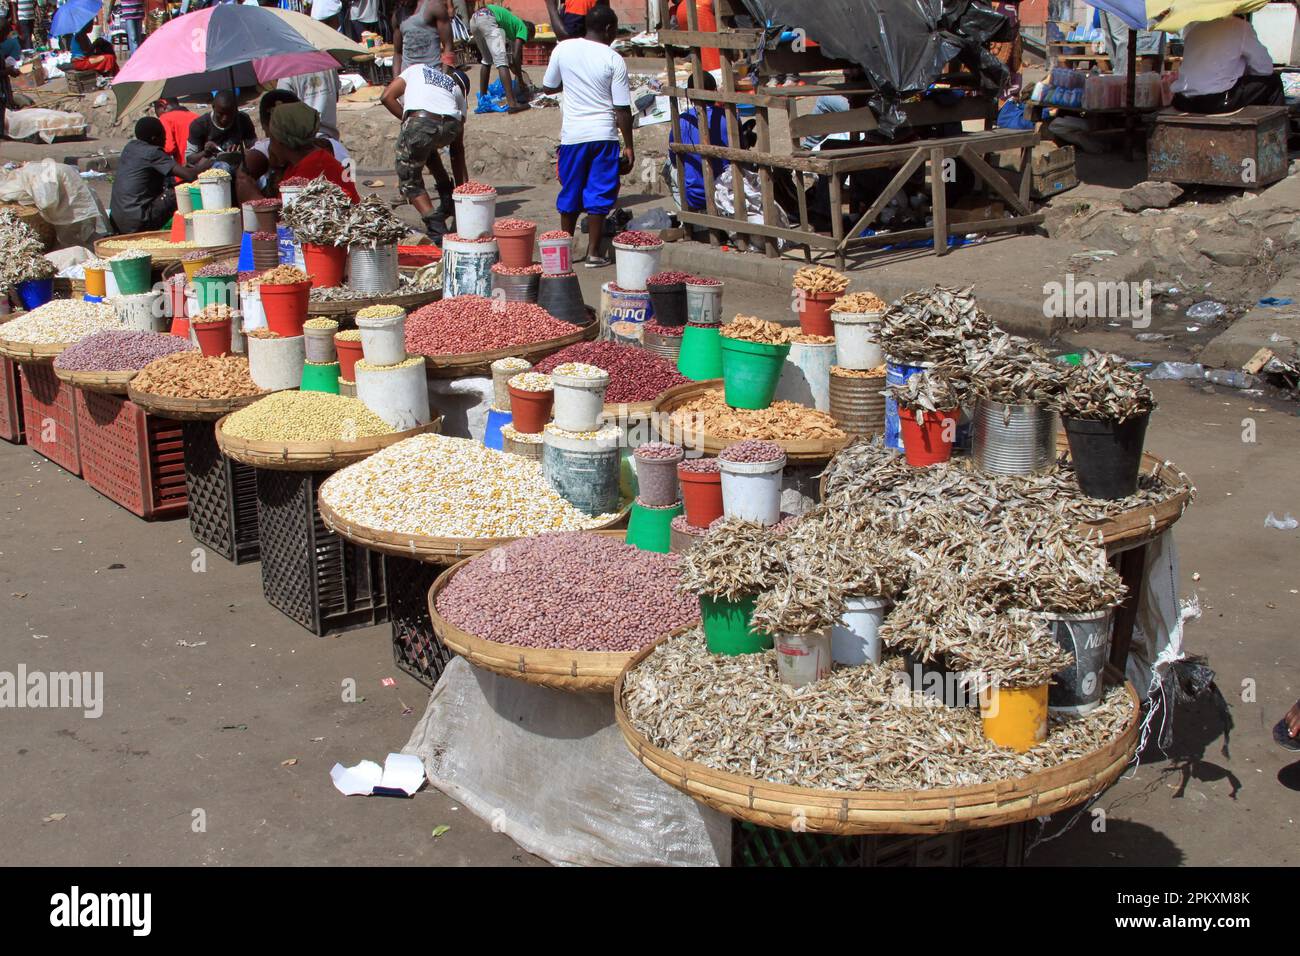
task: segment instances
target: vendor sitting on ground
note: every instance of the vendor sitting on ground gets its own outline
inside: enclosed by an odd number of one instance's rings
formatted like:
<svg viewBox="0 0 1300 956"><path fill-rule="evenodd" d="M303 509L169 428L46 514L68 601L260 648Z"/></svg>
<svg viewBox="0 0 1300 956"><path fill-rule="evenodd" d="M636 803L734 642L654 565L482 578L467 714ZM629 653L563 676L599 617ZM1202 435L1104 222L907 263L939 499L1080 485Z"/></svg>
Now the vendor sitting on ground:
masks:
<svg viewBox="0 0 1300 956"><path fill-rule="evenodd" d="M396 146L396 168L400 193L419 213L431 238L438 242L447 229L446 219L452 210L452 192L454 185L468 181L463 137L469 87L468 76L461 69L446 73L431 65L414 65L409 67L387 87L381 98L382 106L403 122ZM426 188L423 173L426 167L433 175L440 198L439 208L435 210ZM439 153L441 147L450 147L454 183L443 167Z"/></svg>
<svg viewBox="0 0 1300 956"><path fill-rule="evenodd" d="M693 105L679 114L679 130L669 132L669 142L696 145L701 143L699 112L702 108L707 115L709 144L713 146L728 146L725 114L718 104L693 101ZM695 212L706 212L705 183L701 156L685 152L681 157L686 189L686 209ZM674 201L680 202L680 192L676 180L677 167L670 157L664 166ZM722 175L728 164L725 159L710 159L715 179ZM704 73L703 78L703 90L717 91L717 82L710 73ZM694 79L687 82L687 89L694 89Z"/></svg>
<svg viewBox="0 0 1300 956"><path fill-rule="evenodd" d="M259 121L265 137L258 140L244 153L244 167L255 181L260 189L266 188L271 171L270 158L270 123L272 114L276 107L284 104L301 102L294 92L284 89L273 89L264 94L259 103ZM341 142L322 133L318 138L318 145L328 148L348 175L354 174L351 157Z"/></svg>
<svg viewBox="0 0 1300 956"><path fill-rule="evenodd" d="M1172 85L1174 109L1201 114L1228 113L1249 105L1286 105L1280 77L1274 73L1271 55L1259 39L1249 21L1242 17L1230 16L1211 21L1192 23L1184 30L1184 50L1178 77Z"/></svg>
<svg viewBox="0 0 1300 956"><path fill-rule="evenodd" d="M167 227L176 208L176 200L171 184L175 180L191 182L214 162L210 157L203 157L193 165L179 165L164 149L166 134L162 121L148 115L136 122L133 138L122 148L110 197L110 217L118 232L129 233L159 230Z"/></svg>
<svg viewBox="0 0 1300 956"><path fill-rule="evenodd" d="M319 115L314 109L300 102L292 102L273 107L270 118L268 157L271 173L265 189L260 188L248 171L241 167L237 175L238 202L243 202L278 194L280 182L295 178L314 179L322 177L340 187L353 203L361 201L351 177L327 147L320 144Z"/></svg>
<svg viewBox="0 0 1300 956"><path fill-rule="evenodd" d="M101 37L92 42L89 37L90 23L72 37L71 48L73 57L69 67L74 70L95 72L108 76L117 74L117 63L112 43Z"/></svg>
<svg viewBox="0 0 1300 956"><path fill-rule="evenodd" d="M251 119L239 110L235 94L230 91L220 91L213 99L211 111L199 117L190 123L186 154L187 162L194 163L201 155L214 156L224 153L242 152L254 142L256 135ZM217 167L233 173L229 163L219 163Z"/></svg>

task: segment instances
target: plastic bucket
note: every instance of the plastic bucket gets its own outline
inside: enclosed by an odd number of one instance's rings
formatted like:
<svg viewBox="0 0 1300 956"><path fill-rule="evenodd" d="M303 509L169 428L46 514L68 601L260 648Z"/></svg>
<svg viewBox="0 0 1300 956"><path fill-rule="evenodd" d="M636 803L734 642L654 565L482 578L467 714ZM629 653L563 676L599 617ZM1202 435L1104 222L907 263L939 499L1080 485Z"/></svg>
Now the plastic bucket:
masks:
<svg viewBox="0 0 1300 956"><path fill-rule="evenodd" d="M190 243L195 243L195 231L194 214L192 213L184 216L183 215L184 241Z"/></svg>
<svg viewBox="0 0 1300 956"><path fill-rule="evenodd" d="M513 425L502 426L502 438L503 452L516 455L538 461L542 459L542 435L521 433L514 429Z"/></svg>
<svg viewBox="0 0 1300 956"><path fill-rule="evenodd" d="M252 335L246 339L247 345L250 377L259 388L270 390L280 390L298 388L302 381L305 356L304 336L300 335L294 337L274 338L260 338Z"/></svg>
<svg viewBox="0 0 1300 956"><path fill-rule="evenodd" d="M290 208L305 188L304 186L280 186L281 209L285 209Z"/></svg>
<svg viewBox="0 0 1300 956"><path fill-rule="evenodd" d="M760 410L769 407L774 397L785 360L791 349L790 344L774 345L752 342L723 336L721 340L722 371L726 404L734 408Z"/></svg>
<svg viewBox="0 0 1300 956"><path fill-rule="evenodd" d="M680 502L661 507L652 507L638 501L632 505L625 542L641 550L665 554L671 551L671 526L673 519L682 513L682 506Z"/></svg>
<svg viewBox="0 0 1300 956"><path fill-rule="evenodd" d="M239 210L231 208L218 208L208 212L196 212L189 218L193 225L193 241L198 245L204 247L233 246L239 244L242 234L242 218Z"/></svg>
<svg viewBox="0 0 1300 956"><path fill-rule="evenodd" d="M794 687L801 687L829 676L832 666L832 640L828 630L804 634L780 634L775 637L775 643L778 677L783 684Z"/></svg>
<svg viewBox="0 0 1300 956"><path fill-rule="evenodd" d="M303 324L306 320L311 285L309 281L288 284L263 284L259 286L262 305L266 318L268 328L284 337L294 337L303 335Z"/></svg>
<svg viewBox="0 0 1300 956"><path fill-rule="evenodd" d="M169 233L168 240L173 243L180 243L185 242L187 238L186 227L186 216L178 212L173 214L168 231Z"/></svg>
<svg viewBox="0 0 1300 956"><path fill-rule="evenodd" d="M978 398L974 409L972 454L976 468L984 473L998 475L1028 475L1044 471L1056 461L1056 417L1054 411L1034 405L1009 405Z"/></svg>
<svg viewBox="0 0 1300 956"><path fill-rule="evenodd" d="M215 256L209 254L194 258L187 258L182 260L182 267L187 279L193 281L200 270L215 261Z"/></svg>
<svg viewBox="0 0 1300 956"><path fill-rule="evenodd" d="M152 255L143 255L126 259L110 261L110 265L117 287L116 292L109 290L108 295L120 294L124 295L139 294L149 291L152 286Z"/></svg>
<svg viewBox="0 0 1300 956"><path fill-rule="evenodd" d="M1062 418L1069 445L1070 456L1080 488L1089 497L1108 500L1122 499L1137 492L1145 436L1150 412L1120 422Z"/></svg>
<svg viewBox="0 0 1300 956"><path fill-rule="evenodd" d="M261 329L267 328L267 321L263 307L259 288L254 286L241 289L240 296L240 302L243 319L243 328L246 332Z"/></svg>
<svg viewBox="0 0 1300 956"><path fill-rule="evenodd" d="M837 356L837 366L855 370L867 370L877 368L884 360L880 336L882 313L840 313L830 312L829 316L833 324Z"/></svg>
<svg viewBox="0 0 1300 956"><path fill-rule="evenodd" d="M225 209L231 207L232 203L231 194L231 179L227 177L218 177L200 178L198 182L203 209Z"/></svg>
<svg viewBox="0 0 1300 956"><path fill-rule="evenodd" d="M652 315L657 324L669 327L680 327L685 325L687 320L686 285L682 283L663 285L648 284L647 287L652 307Z"/></svg>
<svg viewBox="0 0 1300 956"><path fill-rule="evenodd" d="M200 350L205 357L222 356L231 354L232 338L232 330L230 320L219 322L209 322L191 325L193 334L197 339Z"/></svg>
<svg viewBox="0 0 1300 956"><path fill-rule="evenodd" d="M85 294L102 298L107 294L104 268L84 268Z"/></svg>
<svg viewBox="0 0 1300 956"><path fill-rule="evenodd" d="M350 246L348 252L348 285L356 291L378 294L392 293L399 288L399 264L396 244L375 247L360 245Z"/></svg>
<svg viewBox="0 0 1300 956"><path fill-rule="evenodd" d="M357 391L355 382L343 379L341 376L338 382L340 396L356 398Z"/></svg>
<svg viewBox="0 0 1300 956"><path fill-rule="evenodd" d="M522 268L533 264L533 253L537 231L536 223L525 228L515 229L504 229L494 226L492 233L497 242L501 265L512 268Z"/></svg>
<svg viewBox="0 0 1300 956"><path fill-rule="evenodd" d="M577 509L593 516L618 512L620 499L618 429L612 427L591 438L572 438L547 429L543 434L542 464L544 473L549 486Z"/></svg>
<svg viewBox="0 0 1300 956"><path fill-rule="evenodd" d="M796 289L798 296L800 329L806 334L822 336L830 336L836 334L831 319L830 308L842 293L821 292L809 293Z"/></svg>
<svg viewBox="0 0 1300 956"><path fill-rule="evenodd" d="M24 309L29 311L39 307L51 301L53 297L53 277L42 279L31 279L18 282L16 286L16 291Z"/></svg>
<svg viewBox="0 0 1300 956"><path fill-rule="evenodd" d="M245 232L241 236L237 270L240 272L246 272L253 271L255 267L254 264L251 233Z"/></svg>
<svg viewBox="0 0 1300 956"><path fill-rule="evenodd" d="M346 340L338 338L336 333L334 342L337 357L340 364L340 378L349 381L354 381L355 363L363 358L364 354L361 339Z"/></svg>
<svg viewBox="0 0 1300 956"><path fill-rule="evenodd" d="M831 654L835 663L854 666L866 663L879 664L882 656L882 647L879 630L891 602L884 598L864 596L853 596L845 598L845 609L838 623L831 628Z"/></svg>
<svg viewBox="0 0 1300 956"><path fill-rule="evenodd" d="M280 256L277 239L264 240L252 239L253 268L257 271L263 271L271 269L280 264Z"/></svg>
<svg viewBox="0 0 1300 956"><path fill-rule="evenodd" d="M915 414L907 409L900 409L900 425L904 446L904 451L907 462L914 467L923 467L949 461L956 435L958 409L936 412L923 411L921 423L917 422Z"/></svg>
<svg viewBox="0 0 1300 956"><path fill-rule="evenodd" d="M539 276L536 303L557 319L577 325L585 325L589 320L578 277L573 273L566 274L546 275Z"/></svg>
<svg viewBox="0 0 1300 956"><path fill-rule="evenodd" d="M903 451L897 402L892 396L887 394L885 398L885 442L886 446L897 451ZM885 385L900 385L913 375L925 370L928 365L908 365L886 357L885 364L886 368Z"/></svg>
<svg viewBox="0 0 1300 956"><path fill-rule="evenodd" d="M467 239L475 239L492 235L496 212L497 192L485 194L453 194L456 233Z"/></svg>
<svg viewBox="0 0 1300 956"><path fill-rule="evenodd" d="M1055 674L1048 692L1048 708L1050 712L1077 715L1089 713L1099 705L1104 688L1104 672L1109 659L1113 610L1108 608L1091 612L1070 614L1044 613L1039 615L1047 624L1058 644L1073 655L1074 661L1069 667Z"/></svg>
<svg viewBox="0 0 1300 956"><path fill-rule="evenodd" d="M349 250L344 246L328 246L311 243L302 243L305 271L311 275L313 288L340 287L344 281Z"/></svg>
<svg viewBox="0 0 1300 956"><path fill-rule="evenodd" d="M660 271L660 261L663 249L663 244L651 246L630 246L614 242L612 244L615 251L616 283L621 289L631 291L646 291L648 278Z"/></svg>
<svg viewBox="0 0 1300 956"><path fill-rule="evenodd" d="M681 501L681 492L677 472L677 467L683 456L682 450L678 448L678 455L670 458L642 458L634 452L633 456L635 463L639 503L651 508L665 508Z"/></svg>
<svg viewBox="0 0 1300 956"><path fill-rule="evenodd" d="M694 527L706 528L716 519L723 516L724 508L720 472L691 472L678 468L678 476L687 522Z"/></svg>
<svg viewBox="0 0 1300 956"><path fill-rule="evenodd" d="M232 310L238 307L238 282L234 275L227 276L200 276L194 278L193 284L198 305L200 309L216 304L226 306Z"/></svg>
<svg viewBox="0 0 1300 956"><path fill-rule="evenodd" d="M376 367L363 360L355 365L354 372L358 398L395 430L405 430L429 423L431 419L427 374L423 361L389 367Z"/></svg>
<svg viewBox="0 0 1300 956"><path fill-rule="evenodd" d="M572 270L572 238L562 238L558 239L543 239L538 241L540 259L544 274L549 275L558 275L568 273Z"/></svg>
<svg viewBox="0 0 1300 956"><path fill-rule="evenodd" d="M490 367L493 386L493 398L492 407L507 412L510 408L510 395L508 385L509 379L532 369L532 363L523 360L521 365L515 366L517 360L500 359L493 362Z"/></svg>
<svg viewBox="0 0 1300 956"><path fill-rule="evenodd" d="M304 327L305 361L318 365L336 364L338 359L333 336L336 331L325 329L316 329Z"/></svg>
<svg viewBox="0 0 1300 956"><path fill-rule="evenodd" d="M791 344L789 353L785 359L775 393L775 399L789 401L825 412L830 410L830 370L836 363L837 347L835 343L796 343Z"/></svg>
<svg viewBox="0 0 1300 956"><path fill-rule="evenodd" d="M310 391L323 392L335 394L339 394L339 366L338 362L328 363L313 363L309 361L303 365L300 389L305 392Z"/></svg>
<svg viewBox="0 0 1300 956"><path fill-rule="evenodd" d="M518 432L528 434L537 434L542 432L550 417L554 399L554 391L527 391L508 386L513 427Z"/></svg>
<svg viewBox="0 0 1300 956"><path fill-rule="evenodd" d="M536 274L518 275L503 275L494 271L492 275L493 293L494 299L498 293L508 302L517 302L536 303L538 299L538 294L540 282L540 275Z"/></svg>
<svg viewBox="0 0 1300 956"><path fill-rule="evenodd" d="M461 295L473 295L490 297L492 289L492 279L491 266L497 262L498 251L496 242L464 242L449 238L443 240L443 294L445 299Z"/></svg>
<svg viewBox="0 0 1300 956"><path fill-rule="evenodd" d="M725 516L754 522L767 526L775 525L780 519L780 503L783 471L786 461L786 455L769 462L730 462L720 457L723 506Z"/></svg>
<svg viewBox="0 0 1300 956"><path fill-rule="evenodd" d="M688 323L704 325L720 325L722 320L721 305L724 285L720 283L713 285L698 285L687 282L686 286L687 318Z"/></svg>
<svg viewBox="0 0 1300 956"><path fill-rule="evenodd" d="M885 398L881 393L885 384L882 377L860 378L836 374L832 372L829 377L829 411L839 427L852 436L871 437L882 433L885 425Z"/></svg>
<svg viewBox="0 0 1300 956"><path fill-rule="evenodd" d="M591 378L553 374L552 379L554 400L553 407L554 424L561 430L573 432L590 432L598 428L598 420L604 409L604 398L609 382L609 374Z"/></svg>
<svg viewBox="0 0 1300 956"><path fill-rule="evenodd" d="M981 690L979 697L984 736L998 746L1010 748L1022 753L1047 739L1048 727L1048 685L1023 688L992 687Z"/></svg>
<svg viewBox="0 0 1300 956"><path fill-rule="evenodd" d="M512 423L512 417L510 411L502 411L492 407L488 412L484 435L484 445L488 448L503 452L503 441L502 428Z"/></svg>
<svg viewBox="0 0 1300 956"><path fill-rule="evenodd" d="M175 193L177 208L177 213L183 216L193 211L193 201L189 187L185 186L175 188Z"/></svg>
<svg viewBox="0 0 1300 956"><path fill-rule="evenodd" d="M240 205L242 226L243 231L247 234L251 234L258 231L258 220L255 207L249 202L245 202Z"/></svg>
<svg viewBox="0 0 1300 956"><path fill-rule="evenodd" d="M702 624L709 653L730 656L762 652L774 646L771 635L761 631L753 634L749 629L756 602L756 597L749 597L734 601L703 595L699 596Z"/></svg>
<svg viewBox="0 0 1300 956"><path fill-rule="evenodd" d="M365 318L358 316L355 321L361 334L361 345L365 360L371 365L386 366L398 364L407 358L405 343L405 328L406 314L380 318Z"/></svg>
<svg viewBox="0 0 1300 956"><path fill-rule="evenodd" d="M149 332L160 331L163 325L163 312L162 291L150 291L145 293L116 297L112 300L118 320L124 329Z"/></svg>
<svg viewBox="0 0 1300 956"><path fill-rule="evenodd" d="M678 371L685 377L694 381L705 381L719 378L723 375L722 352L720 326L688 324L684 330L677 362Z"/></svg>
<svg viewBox="0 0 1300 956"><path fill-rule="evenodd" d="M204 208L200 186L196 183L186 187L190 197L191 207L190 213L201 210Z"/></svg>

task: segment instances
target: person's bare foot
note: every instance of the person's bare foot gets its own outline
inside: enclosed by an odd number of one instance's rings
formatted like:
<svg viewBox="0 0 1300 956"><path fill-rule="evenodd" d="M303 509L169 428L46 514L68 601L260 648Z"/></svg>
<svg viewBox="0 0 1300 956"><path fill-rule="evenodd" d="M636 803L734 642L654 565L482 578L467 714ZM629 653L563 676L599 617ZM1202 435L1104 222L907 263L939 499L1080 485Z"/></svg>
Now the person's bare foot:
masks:
<svg viewBox="0 0 1300 956"><path fill-rule="evenodd" d="M1300 751L1300 700L1298 700L1286 713L1272 731L1276 743L1290 750Z"/></svg>
<svg viewBox="0 0 1300 956"><path fill-rule="evenodd" d="M1300 699L1288 711L1284 717L1287 725L1289 736L1293 738L1300 738Z"/></svg>

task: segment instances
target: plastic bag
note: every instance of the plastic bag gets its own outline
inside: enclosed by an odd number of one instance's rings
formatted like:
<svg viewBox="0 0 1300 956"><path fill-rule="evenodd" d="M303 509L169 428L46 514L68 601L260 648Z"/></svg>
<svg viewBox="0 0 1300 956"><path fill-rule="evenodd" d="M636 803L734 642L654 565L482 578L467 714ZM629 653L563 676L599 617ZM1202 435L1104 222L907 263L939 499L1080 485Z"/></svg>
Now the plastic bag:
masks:
<svg viewBox="0 0 1300 956"><path fill-rule="evenodd" d="M25 140L36 135L46 144L52 143L59 135L75 135L85 130L87 124L82 114L39 108L27 108L27 109L8 111L5 116L5 131L13 140Z"/></svg>
<svg viewBox="0 0 1300 956"><path fill-rule="evenodd" d="M669 212L661 207L655 207L633 218L628 224L628 228L632 230L651 231L656 232L673 227Z"/></svg>
<svg viewBox="0 0 1300 956"><path fill-rule="evenodd" d="M0 170L0 202L13 202L36 206L47 221L54 226L59 243L63 246L87 244L94 235L98 226L102 232L108 232L106 223L99 223L100 209L91 190L82 180L74 167L46 159L39 162L30 162L14 170Z"/></svg>

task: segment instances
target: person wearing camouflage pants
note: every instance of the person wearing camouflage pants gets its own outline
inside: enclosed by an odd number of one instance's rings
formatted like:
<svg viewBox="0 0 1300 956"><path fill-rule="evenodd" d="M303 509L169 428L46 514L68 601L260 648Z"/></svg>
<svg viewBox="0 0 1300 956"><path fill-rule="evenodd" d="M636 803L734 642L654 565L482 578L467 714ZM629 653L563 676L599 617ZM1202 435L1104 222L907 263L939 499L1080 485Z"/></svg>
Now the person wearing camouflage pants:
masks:
<svg viewBox="0 0 1300 956"><path fill-rule="evenodd" d="M453 186L468 181L463 138L469 80L462 70L443 73L437 66L414 65L405 69L385 90L380 103L403 122L396 144L396 169L400 193L420 213L428 233L435 241L440 241L447 228L447 217L451 214ZM433 174L440 200L436 211L426 189L423 172L426 168ZM444 147L450 147L453 177L448 176L438 153Z"/></svg>

